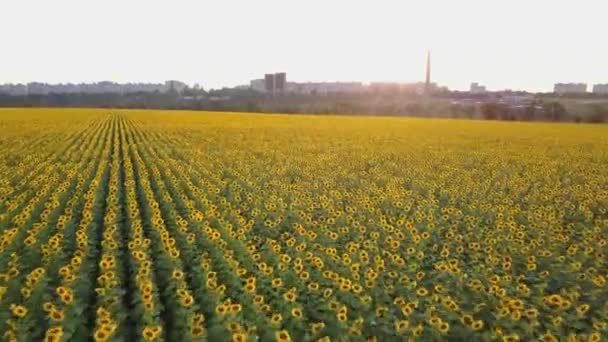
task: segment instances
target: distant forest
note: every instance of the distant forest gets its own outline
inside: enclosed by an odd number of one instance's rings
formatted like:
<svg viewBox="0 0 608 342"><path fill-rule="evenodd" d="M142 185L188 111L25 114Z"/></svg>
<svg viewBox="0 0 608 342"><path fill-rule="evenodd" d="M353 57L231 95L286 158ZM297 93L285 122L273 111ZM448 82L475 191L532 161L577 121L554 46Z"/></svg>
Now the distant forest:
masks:
<svg viewBox="0 0 608 342"><path fill-rule="evenodd" d="M583 96L562 98L546 94L519 96L522 100L514 101L518 94L487 94L473 95L469 93L447 92L424 96L396 93L334 94L283 94L274 97L247 89L226 88L208 91L187 89L180 93L175 92L165 93L160 92L85 94L10 95L0 94L0 107L82 107L144 109L168 109L267 113L304 114L369 115L380 115L503 120L533 121L578 122L600 123L608 121L608 98L600 98L592 96Z"/></svg>

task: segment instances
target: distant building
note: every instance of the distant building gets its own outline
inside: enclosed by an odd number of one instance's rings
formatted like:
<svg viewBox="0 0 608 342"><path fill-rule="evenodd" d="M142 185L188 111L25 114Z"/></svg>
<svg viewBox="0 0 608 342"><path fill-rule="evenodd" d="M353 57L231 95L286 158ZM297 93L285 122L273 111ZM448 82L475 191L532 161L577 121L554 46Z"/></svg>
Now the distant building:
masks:
<svg viewBox="0 0 608 342"><path fill-rule="evenodd" d="M607 95L608 93L608 84L597 84L593 86L593 92L594 94L598 94Z"/></svg>
<svg viewBox="0 0 608 342"><path fill-rule="evenodd" d="M309 82L305 83L287 82L286 87L286 92L300 94L321 94L344 93L361 93L366 91L366 87L360 82Z"/></svg>
<svg viewBox="0 0 608 342"><path fill-rule="evenodd" d="M266 92L266 90L265 79L256 79L250 81L250 89L260 92Z"/></svg>
<svg viewBox="0 0 608 342"><path fill-rule="evenodd" d="M274 74L265 74L264 78L265 82L265 91L268 93L274 94L275 85L274 81L275 82Z"/></svg>
<svg viewBox="0 0 608 342"><path fill-rule="evenodd" d="M167 92L171 90L181 93L188 86L184 83L179 81L168 81L164 83L129 83L123 84L107 81L102 82L73 84L72 83L58 84L49 84L37 82L33 82L26 84L8 84L0 85L0 94L19 95L25 95L29 94L34 95L61 94L75 94L79 93L88 94L115 93L123 94L128 93L151 92Z"/></svg>
<svg viewBox="0 0 608 342"><path fill-rule="evenodd" d="M165 85L166 91L174 91L178 93L182 93L185 89L187 86L186 84L180 81L173 80L165 81Z"/></svg>
<svg viewBox="0 0 608 342"><path fill-rule="evenodd" d="M504 93L499 96L497 102L500 103L505 104L512 108L521 108L523 109L533 104L534 102L534 95L530 94L510 94Z"/></svg>
<svg viewBox="0 0 608 342"><path fill-rule="evenodd" d="M558 83L554 85L554 93L559 94L557 95L572 94L583 94L587 92L587 84L583 83Z"/></svg>
<svg viewBox="0 0 608 342"><path fill-rule="evenodd" d="M374 82L370 84L364 84L361 82L287 82L287 78L286 73L271 73L265 74L263 79L255 79L250 81L249 88L256 91L273 95L285 93L304 94L359 94L368 92L383 93L405 93L421 95L448 91L447 87L440 87L435 83L431 82L430 65L430 50L427 55L426 76L425 81L412 83L384 82Z"/></svg>
<svg viewBox="0 0 608 342"><path fill-rule="evenodd" d="M481 94L486 92L487 91L485 86L481 85L476 82L470 84L470 93L473 94Z"/></svg>
<svg viewBox="0 0 608 342"><path fill-rule="evenodd" d="M420 95L436 93L439 91L444 91L446 88L440 88L437 84L432 82L428 83L424 82L402 83L398 82L371 82L368 87L371 92L378 93L394 93L415 94Z"/></svg>
<svg viewBox="0 0 608 342"><path fill-rule="evenodd" d="M5 94L9 95L18 96L27 95L27 85L21 84L3 84L5 85L0 85L0 94Z"/></svg>
<svg viewBox="0 0 608 342"><path fill-rule="evenodd" d="M284 73L265 74L264 80L265 88L265 92L274 95L278 93L284 93L286 90L286 86L287 80L286 73L282 72Z"/></svg>
<svg viewBox="0 0 608 342"><path fill-rule="evenodd" d="M274 76L274 80L275 92L280 93L281 93L285 92L287 79L286 78L286 73L282 72L283 73L275 73Z"/></svg>

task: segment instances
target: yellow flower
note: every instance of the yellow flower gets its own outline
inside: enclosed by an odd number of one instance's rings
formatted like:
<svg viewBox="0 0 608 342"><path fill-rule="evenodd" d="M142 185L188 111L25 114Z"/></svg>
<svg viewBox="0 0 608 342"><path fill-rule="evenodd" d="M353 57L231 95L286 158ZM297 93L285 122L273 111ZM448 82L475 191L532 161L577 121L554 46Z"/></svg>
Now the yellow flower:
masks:
<svg viewBox="0 0 608 342"><path fill-rule="evenodd" d="M548 332L541 336L540 340L544 342L554 342L558 341L558 339L550 333Z"/></svg>
<svg viewBox="0 0 608 342"><path fill-rule="evenodd" d="M191 329L191 335L195 337L200 337L204 335L204 330L202 326L198 325L194 325Z"/></svg>
<svg viewBox="0 0 608 342"><path fill-rule="evenodd" d="M290 342L291 340L291 338L287 330L282 330L275 333L275 340L278 342Z"/></svg>
<svg viewBox="0 0 608 342"><path fill-rule="evenodd" d="M590 309L590 305L586 304L582 304L576 308L577 314L580 316L584 316Z"/></svg>
<svg viewBox="0 0 608 342"><path fill-rule="evenodd" d="M439 331L443 334L446 334L449 330L450 327L448 323L446 322L441 322L437 327Z"/></svg>
<svg viewBox="0 0 608 342"><path fill-rule="evenodd" d="M423 288L419 288L418 290L417 288L416 294L419 296L425 296L429 294L427 293L429 293L427 289Z"/></svg>
<svg viewBox="0 0 608 342"><path fill-rule="evenodd" d="M186 307L190 307L193 303L194 301L192 296L190 295L188 295L181 298L182 304Z"/></svg>
<svg viewBox="0 0 608 342"><path fill-rule="evenodd" d="M103 330L99 329L94 334L94 338L96 342L102 342L107 341L110 336L108 333Z"/></svg>
<svg viewBox="0 0 608 342"><path fill-rule="evenodd" d="M288 302L294 302L296 300L297 296L295 292L291 291L287 292L283 295L284 300Z"/></svg>
<svg viewBox="0 0 608 342"><path fill-rule="evenodd" d="M150 341L154 340L157 337L153 327L148 326L144 328L142 332L142 336L145 340Z"/></svg>
<svg viewBox="0 0 608 342"><path fill-rule="evenodd" d="M297 308L293 308L291 311L292 316L297 319L298 319L302 318L302 313L301 309Z"/></svg>
<svg viewBox="0 0 608 342"><path fill-rule="evenodd" d="M274 313L271 318L271 322L276 325L280 324L282 321L282 315L279 313Z"/></svg>
<svg viewBox="0 0 608 342"><path fill-rule="evenodd" d="M63 311L59 310L52 309L50 313L49 314L50 318L54 321L62 321L64 317Z"/></svg>
<svg viewBox="0 0 608 342"><path fill-rule="evenodd" d="M172 278L177 280L181 280L182 279L184 275L182 271L180 270L174 270L172 273Z"/></svg>
<svg viewBox="0 0 608 342"><path fill-rule="evenodd" d="M232 341L235 342L246 342L247 340L247 335L243 333L233 333L232 336Z"/></svg>
<svg viewBox="0 0 608 342"><path fill-rule="evenodd" d="M405 320L398 320L400 321L395 321L395 330L397 333L401 333L405 331L405 330L409 328L409 321Z"/></svg>
<svg viewBox="0 0 608 342"><path fill-rule="evenodd" d="M221 315L225 314L229 309L223 304L219 304L221 305L217 305L215 309L216 313L220 314Z"/></svg>
<svg viewBox="0 0 608 342"><path fill-rule="evenodd" d="M49 312L54 311L52 310L56 307L50 302L45 302L43 305L43 307L44 311Z"/></svg>
<svg viewBox="0 0 608 342"><path fill-rule="evenodd" d="M11 311L15 317L21 318L25 317L28 312L28 310L24 307L20 305L18 305L12 304L10 307Z"/></svg>
<svg viewBox="0 0 608 342"><path fill-rule="evenodd" d="M589 341L593 342L597 342L601 341L601 336L599 332L593 332L589 337Z"/></svg>
<svg viewBox="0 0 608 342"><path fill-rule="evenodd" d="M323 322L312 323L312 330L314 334L319 334L325 327L325 323Z"/></svg>
<svg viewBox="0 0 608 342"><path fill-rule="evenodd" d="M481 320L475 320L471 325L472 329L477 331L482 329L484 325L483 321Z"/></svg>
<svg viewBox="0 0 608 342"><path fill-rule="evenodd" d="M506 335L502 337L503 342L516 342L520 340L519 336L515 334L511 334L513 335Z"/></svg>

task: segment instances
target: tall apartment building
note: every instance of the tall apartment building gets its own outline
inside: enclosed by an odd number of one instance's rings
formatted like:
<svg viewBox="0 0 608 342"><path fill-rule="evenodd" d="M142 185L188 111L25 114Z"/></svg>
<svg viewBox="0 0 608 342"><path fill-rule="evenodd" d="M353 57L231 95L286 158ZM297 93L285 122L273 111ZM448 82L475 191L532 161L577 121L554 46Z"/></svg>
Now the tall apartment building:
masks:
<svg viewBox="0 0 608 342"><path fill-rule="evenodd" d="M481 94L486 92L486 87L477 83L478 82L473 82L475 83L471 83L470 88L470 93L475 94Z"/></svg>
<svg viewBox="0 0 608 342"><path fill-rule="evenodd" d="M268 93L274 94L275 86L275 79L274 74L265 74L264 78L265 82L265 91Z"/></svg>
<svg viewBox="0 0 608 342"><path fill-rule="evenodd" d="M554 85L554 93L559 94L557 95L572 94L583 94L587 92L587 84L583 83L558 83Z"/></svg>
<svg viewBox="0 0 608 342"><path fill-rule="evenodd" d="M264 80L265 84L265 91L270 94L284 93L286 89L287 80L286 79L286 73L282 72L284 73L265 74Z"/></svg>
<svg viewBox="0 0 608 342"><path fill-rule="evenodd" d="M285 92L286 88L286 81L287 83L286 77L286 73L282 72L280 73L275 73L274 78L275 76L275 92L280 93L281 93Z"/></svg>
<svg viewBox="0 0 608 342"><path fill-rule="evenodd" d="M608 93L608 83L606 84L597 84L593 86L593 92L594 94L598 94L607 95Z"/></svg>

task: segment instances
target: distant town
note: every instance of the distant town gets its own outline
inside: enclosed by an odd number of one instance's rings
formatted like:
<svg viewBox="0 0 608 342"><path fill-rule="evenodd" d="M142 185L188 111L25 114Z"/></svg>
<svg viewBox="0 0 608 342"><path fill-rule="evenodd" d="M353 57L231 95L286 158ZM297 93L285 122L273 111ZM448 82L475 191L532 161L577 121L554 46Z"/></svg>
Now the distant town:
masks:
<svg viewBox="0 0 608 342"><path fill-rule="evenodd" d="M366 84L362 82L288 82L286 72L267 73L263 78L251 80L248 85L235 86L235 89L249 89L264 94L269 94L275 96L285 94L325 95L330 94L356 94L386 92L394 92L424 95L451 92L447 87L438 85L431 81L431 54L429 50L426 55L425 82L404 83L396 82L373 82ZM181 93L190 87L184 82L173 80L162 83L129 83L123 84L107 81L95 83L65 84L50 84L35 82L24 84L8 84L0 85L0 94L13 95L17 96L22 95L75 94L79 93L90 94L117 93L117 94L154 92L163 93L175 92ZM553 93L557 95L588 94L588 86L584 83L555 83ZM474 82L469 87L469 94L484 94L489 92L484 85ZM608 84L595 84L591 90L591 94L608 95ZM195 85L194 89L199 89L199 85Z"/></svg>
<svg viewBox="0 0 608 342"><path fill-rule="evenodd" d="M357 94L369 92L373 93L377 92L392 91L422 95L429 93L443 93L450 92L447 86L439 86L435 83L416 82L412 83L388 82L373 82L369 83L357 82L289 82L285 72L270 74L266 74L264 78L251 80L249 85L241 85L233 88L238 89L249 89L264 94L278 95L283 94L298 94L321 95L341 93L346 94ZM181 93L190 86L183 82L174 80L163 83L119 83L108 81L92 83L79 83L51 84L36 82L32 82L25 84L0 84L0 94L17 96L32 95L65 94L75 94L79 93L92 94L114 93L118 94L156 92L163 93L174 92ZM552 92L557 95L569 95L585 94L608 95L608 84L596 84L591 87L584 83L555 83ZM471 94L484 94L493 92L477 82L472 82L468 91ZM499 92L510 92L513 90L504 90Z"/></svg>
<svg viewBox="0 0 608 342"><path fill-rule="evenodd" d="M61 94L76 94L80 93L87 94L93 94L114 93L119 94L149 92L154 92L167 93L173 91L180 93L189 85L179 81L171 80L164 83L154 84L156 83L128 83L122 84L108 81L104 81L95 83L83 83L75 84L71 83L61 84L50 84L37 82L33 82L25 84L6 84L0 85L0 94L13 95L13 96L36 95Z"/></svg>
<svg viewBox="0 0 608 342"><path fill-rule="evenodd" d="M453 91L432 81L431 74L431 53L427 52L423 81L410 83L390 82L298 82L290 81L286 72L267 73L240 86L206 90L197 84L192 86L177 80L170 80L163 83L119 83L107 81L94 83L64 84L49 84L37 82L0 85L0 107L84 107L129 108L185 109L198 110L256 112L365 115L389 115L535 121L608 122L608 84L596 84L591 87L584 83L555 83L553 92L539 93L513 90L491 91L478 82L472 82L468 91Z"/></svg>

